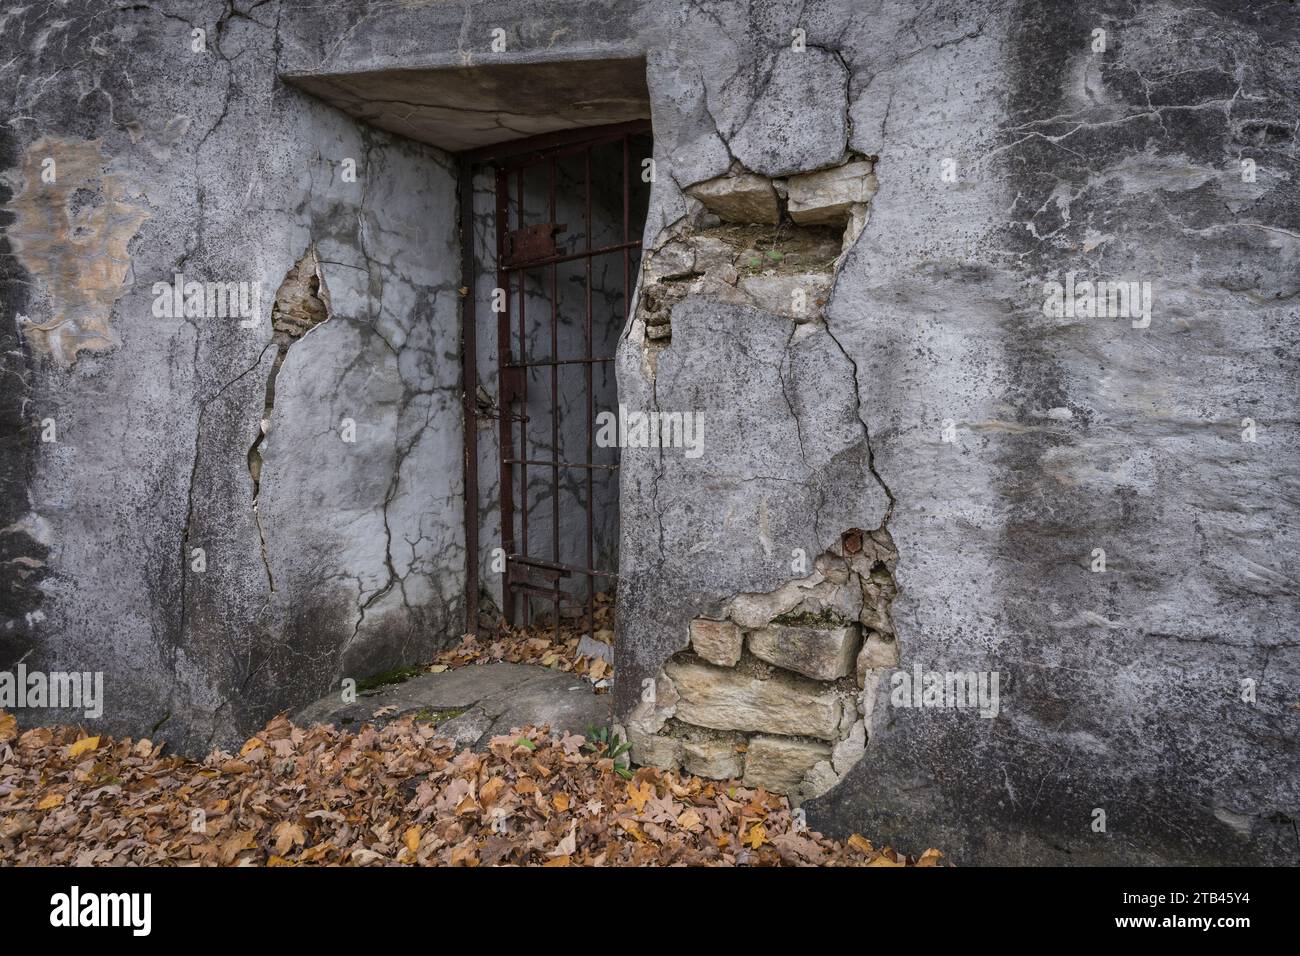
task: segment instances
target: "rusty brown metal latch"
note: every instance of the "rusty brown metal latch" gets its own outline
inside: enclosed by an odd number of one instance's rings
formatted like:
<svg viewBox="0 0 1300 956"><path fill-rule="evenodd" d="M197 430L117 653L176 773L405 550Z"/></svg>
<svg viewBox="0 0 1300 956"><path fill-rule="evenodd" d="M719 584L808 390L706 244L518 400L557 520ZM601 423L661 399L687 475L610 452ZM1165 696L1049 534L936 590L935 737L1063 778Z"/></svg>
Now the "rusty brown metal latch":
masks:
<svg viewBox="0 0 1300 956"><path fill-rule="evenodd" d="M523 264L547 259L555 256L557 251L555 239L556 235L566 230L568 225L549 222L527 226L508 232L506 236L505 263L506 267L513 267Z"/></svg>

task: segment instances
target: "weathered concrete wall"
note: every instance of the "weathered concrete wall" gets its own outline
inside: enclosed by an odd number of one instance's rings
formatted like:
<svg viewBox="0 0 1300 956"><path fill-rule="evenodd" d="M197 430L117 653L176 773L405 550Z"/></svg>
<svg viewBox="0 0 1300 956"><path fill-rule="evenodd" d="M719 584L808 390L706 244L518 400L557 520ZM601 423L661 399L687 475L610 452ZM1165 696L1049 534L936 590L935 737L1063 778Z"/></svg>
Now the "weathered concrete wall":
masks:
<svg viewBox="0 0 1300 956"><path fill-rule="evenodd" d="M801 325L791 341L826 357L782 399L757 375L748 391L736 362L785 367L772 317L689 298L673 310L674 339L653 370L634 324L619 372L625 400L714 411L704 458L625 454L618 695L628 714L665 657L687 646L689 619L720 616L737 591L767 592L789 580L791 550L820 555L849 527L887 526L899 550L894 618L904 670L997 672L1002 680L998 718L947 708L893 706L887 681L877 696L866 755L839 785L807 807L813 825L913 846L936 842L966 861L1277 861L1294 859L1297 767L1294 449L1295 368L1284 353L1296 330L1296 11L1217 4L1182 12L1178 5L1044 4L813 4L658 6L644 31L662 170L646 238L692 212L680 188L724 172L733 159L769 177L832 164L849 148L878 158L870 221L840 270L823 325ZM1152 322L1044 316L1044 282L1080 278L1150 281L1155 290ZM867 460L851 480L835 473L845 454L865 443ZM807 50L790 50L793 27L807 30ZM1257 179L1243 183L1242 158L1258 163ZM845 417L861 418L861 433L834 429ZM1107 30L1106 51L1093 52L1093 29ZM1094 548L1106 550L1106 572L1093 573ZM1256 442L1243 441L1243 418L1257 422ZM820 456L800 458L810 435Z"/></svg>
<svg viewBox="0 0 1300 956"><path fill-rule="evenodd" d="M300 73L647 55L659 171L644 237L650 246L700 213L685 190L733 167L780 178L871 155L879 185L866 226L841 263L820 319L806 322L697 293L673 306L671 345L651 350L637 321L620 345L619 394L629 406L706 412L705 455L624 452L617 695L625 716L640 703L643 683L687 647L690 620L722 617L738 594L770 592L797 578L792 553L835 554L847 529L887 530L898 550L891 614L903 670L998 673L999 716L894 702L888 674L876 696L865 754L833 789L806 805L811 824L838 834L857 830L907 849L939 844L959 862L1288 861L1295 858L1298 770L1295 442L1297 241L1298 15L1291 5L984 2L538 3L413 3L394 8L344 0L323 17L317 4L262 4L249 14L280 31L229 16L228 43L262 44L243 59ZM17 170L38 136L104 137L107 155L138 155L138 171L103 189L128 201L94 229L127 232L143 207L127 288L108 327L124 344L80 356L70 372L9 348L9 448L48 404L77 413L77 478L58 445L8 457L7 543L32 562L16 573L12 618L43 607L52 647L145 647L129 658L142 695L204 699L216 709L256 666L239 655L281 625L250 628L248 595L265 593L245 480L233 490L266 387L258 357L271 335L220 338L207 323L158 339L143 282L181 262L226 269L224 255L274 289L323 221L352 237L359 202L311 158L323 126L353 149L354 126L285 93L269 101L270 73L242 69L223 121L224 60L183 89L156 74L157 45L189 25L142 8L68 26L84 43L63 43L33 11L5 20L4 77L19 90L4 161ZM181 608L199 600L179 567L194 462L199 464L195 514L220 514L244 554L226 604L207 603L186 622L232 638L179 646ZM1045 283L1074 279L1150 282L1151 323L1044 313ZM409 229L368 233L368 259L321 252L336 315L289 351L284 375L338 318L342 260L367 267L412 248ZM446 203L437 154L372 136L389 163ZM129 17L156 38L97 65L116 19ZM358 608L357 584L330 611L299 606L302 634ZM32 313L29 272L7 260L10 310ZM231 661L217 692L193 653ZM115 417L90 438L80 423L103 406ZM47 81L60 66L80 62L81 83ZM66 295L82 314L96 315L94 296ZM210 183L196 196L195 149ZM444 296L421 308L452 321ZM506 31L506 52L489 49L496 27ZM180 112L194 112L193 128L166 124ZM369 342L363 319L340 329ZM389 579L363 575L362 594ZM423 206L394 202L393 219ZM304 659L329 655L307 641Z"/></svg>
<svg viewBox="0 0 1300 956"><path fill-rule="evenodd" d="M279 7L266 3L244 13L223 4L117 5L89 2L68 8L10 8L0 19L0 88L4 97L5 235L2 305L5 344L4 567L0 668L105 671L104 727L151 732L194 750L248 730L276 710L313 699L339 681L420 659L460 629L463 585L462 485L460 451L455 173L439 151L366 129L276 81ZM314 249L329 316L282 351L272 332L272 301L291 267ZM157 315L153 283L171 283L178 272L191 282L244 282L261 294L251 316ZM192 50L192 27L207 30L205 51ZM46 157L55 162L55 182L40 179ZM44 420L52 421L57 441L42 441ZM345 418L355 424L355 442L344 441Z"/></svg>

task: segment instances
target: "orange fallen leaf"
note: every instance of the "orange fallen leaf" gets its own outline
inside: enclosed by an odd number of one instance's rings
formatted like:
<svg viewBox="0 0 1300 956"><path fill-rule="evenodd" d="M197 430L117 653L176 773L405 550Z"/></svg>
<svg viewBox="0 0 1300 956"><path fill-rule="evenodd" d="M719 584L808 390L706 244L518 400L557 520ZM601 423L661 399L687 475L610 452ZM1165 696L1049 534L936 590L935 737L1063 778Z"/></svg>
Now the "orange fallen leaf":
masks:
<svg viewBox="0 0 1300 956"><path fill-rule="evenodd" d="M17 735L17 722L16 717L0 709L0 743L14 739Z"/></svg>
<svg viewBox="0 0 1300 956"><path fill-rule="evenodd" d="M569 809L570 803L570 799L568 793L560 792L553 796L552 803L555 809L560 812L565 812Z"/></svg>
<svg viewBox="0 0 1300 956"><path fill-rule="evenodd" d="M882 855L869 861L865 866L872 867L901 867L905 866L905 862L896 862L888 857Z"/></svg>
<svg viewBox="0 0 1300 956"><path fill-rule="evenodd" d="M860 834L856 832L850 836L846 845L865 855L869 855L875 852L873 845L865 838Z"/></svg>
<svg viewBox="0 0 1300 956"><path fill-rule="evenodd" d="M60 793L51 793L46 796L37 804L36 809L41 811L48 810L58 807L64 803L64 796Z"/></svg>
<svg viewBox="0 0 1300 956"><path fill-rule="evenodd" d="M416 824L406 829L403 837L404 843L408 851L413 855L417 853L420 845L421 835L421 827Z"/></svg>
<svg viewBox="0 0 1300 956"><path fill-rule="evenodd" d="M638 786L629 780L626 786L630 802L636 813L642 813L646 803L654 796L654 788L648 781L644 781Z"/></svg>

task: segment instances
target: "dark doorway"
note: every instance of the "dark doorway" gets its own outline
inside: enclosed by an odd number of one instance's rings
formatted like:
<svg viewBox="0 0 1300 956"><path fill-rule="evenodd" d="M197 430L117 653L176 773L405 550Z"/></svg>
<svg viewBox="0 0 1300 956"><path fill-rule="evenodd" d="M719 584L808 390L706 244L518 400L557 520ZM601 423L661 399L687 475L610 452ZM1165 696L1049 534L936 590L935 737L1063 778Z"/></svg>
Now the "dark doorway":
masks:
<svg viewBox="0 0 1300 956"><path fill-rule="evenodd" d="M462 169L471 186L461 194L473 216L465 231L472 273L467 276L475 319L467 389L467 500L473 499L477 513L466 518L478 537L478 581L471 575L471 593L495 605L512 626L552 625L558 637L561 622L582 620L592 632L596 603L611 604L618 569L618 447L602 447L597 440L597 418L618 411L614 358L636 284L650 184L645 171L652 145L647 121L532 138L466 156Z"/></svg>

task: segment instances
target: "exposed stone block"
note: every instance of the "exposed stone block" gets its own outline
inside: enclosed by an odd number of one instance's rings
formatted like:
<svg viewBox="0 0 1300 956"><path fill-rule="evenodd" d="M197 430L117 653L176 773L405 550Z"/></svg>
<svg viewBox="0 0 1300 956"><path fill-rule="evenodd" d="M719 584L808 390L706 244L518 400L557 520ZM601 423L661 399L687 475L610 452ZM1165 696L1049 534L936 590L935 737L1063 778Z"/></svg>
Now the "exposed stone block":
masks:
<svg viewBox="0 0 1300 956"><path fill-rule="evenodd" d="M869 631L857 657L856 666L856 675L859 686L864 686L866 671L870 669L897 667L899 662L898 642L873 631Z"/></svg>
<svg viewBox="0 0 1300 956"><path fill-rule="evenodd" d="M780 210L776 193L769 179L749 173L741 172L720 177L689 187L686 192L703 203L707 209L725 221L740 223L777 224L780 220Z"/></svg>
<svg viewBox="0 0 1300 956"><path fill-rule="evenodd" d="M801 225L823 225L846 226L858 216L865 221L866 206L878 190L877 181L869 162L855 162L842 166L793 177L789 180L787 209L792 220Z"/></svg>
<svg viewBox="0 0 1300 956"><path fill-rule="evenodd" d="M751 652L760 659L817 680L834 680L851 674L859 640L859 628L856 623L839 627L812 627L773 625L751 632L748 636L748 645Z"/></svg>
<svg viewBox="0 0 1300 956"><path fill-rule="evenodd" d="M748 786L761 786L771 791L787 794L797 790L808 772L818 763L830 759L832 749L827 745L805 741L759 735L750 740L745 763L743 782Z"/></svg>
<svg viewBox="0 0 1300 956"><path fill-rule="evenodd" d="M687 662L670 661L664 670L673 681L680 698L675 715L685 722L713 729L751 731L791 735L806 735L831 740L836 738L842 705L838 697L830 690L794 677L775 677L764 680L734 670Z"/></svg>
<svg viewBox="0 0 1300 956"><path fill-rule="evenodd" d="M816 172L790 177L788 181L788 198L787 209L791 218L795 223L807 225L814 224L847 225L854 214L854 207L869 202L877 190L877 182L870 162L860 161Z"/></svg>
<svg viewBox="0 0 1300 956"><path fill-rule="evenodd" d="M664 735L642 733L630 726L628 733L632 759L635 764L667 770L673 770L681 766L684 757L682 740Z"/></svg>
<svg viewBox="0 0 1300 956"><path fill-rule="evenodd" d="M821 316L825 304L829 298L831 287L831 275L813 272L787 275L751 275L740 278L739 289L754 306L768 312L789 317L797 321L810 321Z"/></svg>
<svg viewBox="0 0 1300 956"><path fill-rule="evenodd" d="M737 736L717 739L687 741L682 744L686 772L708 779L726 779L739 778L743 773L745 761L744 754L738 749L743 743L743 737Z"/></svg>
<svg viewBox="0 0 1300 956"><path fill-rule="evenodd" d="M709 662L723 666L733 666L740 660L743 638L740 629L731 621L716 621L705 619L695 619L690 622L690 639L692 647L696 654Z"/></svg>

